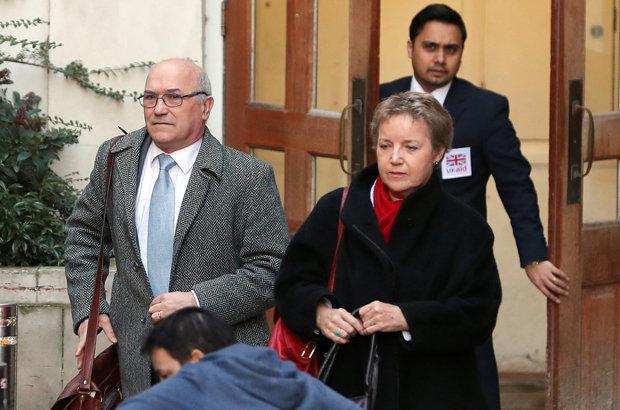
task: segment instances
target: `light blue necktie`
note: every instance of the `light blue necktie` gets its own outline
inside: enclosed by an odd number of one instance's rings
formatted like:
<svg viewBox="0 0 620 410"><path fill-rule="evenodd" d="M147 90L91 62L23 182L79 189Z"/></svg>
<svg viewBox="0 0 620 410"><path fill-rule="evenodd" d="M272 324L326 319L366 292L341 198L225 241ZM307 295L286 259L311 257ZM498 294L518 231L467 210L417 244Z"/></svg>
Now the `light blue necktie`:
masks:
<svg viewBox="0 0 620 410"><path fill-rule="evenodd" d="M168 170L177 164L171 156L161 153L158 157L160 168L159 174L153 189L149 212L147 256L148 260L148 276L155 297L168 292L172 260L174 239L174 211L175 199L174 186Z"/></svg>

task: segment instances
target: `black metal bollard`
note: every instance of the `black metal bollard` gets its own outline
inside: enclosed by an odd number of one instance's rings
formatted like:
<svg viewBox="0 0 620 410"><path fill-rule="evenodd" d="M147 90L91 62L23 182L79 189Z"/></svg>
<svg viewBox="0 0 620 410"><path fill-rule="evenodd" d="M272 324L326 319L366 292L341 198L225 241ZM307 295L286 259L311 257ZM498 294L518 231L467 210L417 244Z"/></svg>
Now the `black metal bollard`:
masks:
<svg viewBox="0 0 620 410"><path fill-rule="evenodd" d="M17 304L12 302L0 302L0 409L14 410L16 407L16 364L17 342Z"/></svg>

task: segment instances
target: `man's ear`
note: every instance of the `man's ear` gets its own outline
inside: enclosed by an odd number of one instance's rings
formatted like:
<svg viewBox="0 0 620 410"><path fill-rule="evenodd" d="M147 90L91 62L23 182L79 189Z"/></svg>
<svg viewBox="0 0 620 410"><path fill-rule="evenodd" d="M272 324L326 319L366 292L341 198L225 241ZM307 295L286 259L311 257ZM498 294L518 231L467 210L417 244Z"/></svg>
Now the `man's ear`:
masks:
<svg viewBox="0 0 620 410"><path fill-rule="evenodd" d="M209 116L214 104L214 100L212 96L207 96L203 104L202 109L203 109L202 113L202 117L205 122L209 117Z"/></svg>
<svg viewBox="0 0 620 410"><path fill-rule="evenodd" d="M199 361L204 355L204 353L198 349L193 349L191 353L191 357L189 361L191 363L195 363Z"/></svg>
<svg viewBox="0 0 620 410"><path fill-rule="evenodd" d="M409 41L408 39L407 43L407 47L408 55L409 59L412 59L413 53L413 44L410 39Z"/></svg>

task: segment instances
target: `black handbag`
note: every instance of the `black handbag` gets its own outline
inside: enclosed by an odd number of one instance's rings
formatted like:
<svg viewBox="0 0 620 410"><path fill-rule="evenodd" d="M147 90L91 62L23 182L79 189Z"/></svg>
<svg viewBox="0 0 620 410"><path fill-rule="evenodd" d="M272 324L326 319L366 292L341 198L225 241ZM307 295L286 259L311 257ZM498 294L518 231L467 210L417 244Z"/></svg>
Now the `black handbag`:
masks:
<svg viewBox="0 0 620 410"><path fill-rule="evenodd" d="M358 405L363 409L368 410L374 409L377 390L379 366L379 357L377 353L377 349L376 334L371 334L370 351L367 363L364 384L365 392L363 395L355 397L349 397L349 399ZM325 383L328 377L336 357L340 344L334 343L329 350L322 364L318 374L317 379Z"/></svg>

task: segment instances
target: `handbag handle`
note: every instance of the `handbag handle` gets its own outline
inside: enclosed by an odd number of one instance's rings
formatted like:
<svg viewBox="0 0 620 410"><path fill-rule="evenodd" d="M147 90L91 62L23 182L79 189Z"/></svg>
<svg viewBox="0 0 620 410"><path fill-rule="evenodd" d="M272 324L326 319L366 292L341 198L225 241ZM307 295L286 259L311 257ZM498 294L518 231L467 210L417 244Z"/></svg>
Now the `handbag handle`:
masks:
<svg viewBox="0 0 620 410"><path fill-rule="evenodd" d="M91 306L87 331L86 343L84 349L84 359L80 373L82 382L78 388L78 391L87 393L92 391L92 372L95 354L97 330L99 310L99 303L101 294L104 244L103 240L107 213L107 206L109 189L114 159L114 155L111 151L113 147L124 135L120 135L114 139L108 152L107 161L103 215L96 278L94 292Z"/></svg>
<svg viewBox="0 0 620 410"><path fill-rule="evenodd" d="M334 288L335 274L337 264L337 260L338 252L344 227L341 218L341 213L345 203L348 193L350 187L346 186L343 191L340 208L338 228L338 237L333 260L328 287L329 291L332 292Z"/></svg>
<svg viewBox="0 0 620 410"><path fill-rule="evenodd" d="M377 382L377 372L375 371L379 361L379 357L377 351L376 332L371 335L369 356L367 361L364 384L366 394L370 394L371 390L376 388ZM340 344L334 342L330 348L319 370L317 377L321 382L326 383L328 377L334 364L337 353L340 347ZM352 312L352 316L359 317L359 308Z"/></svg>

